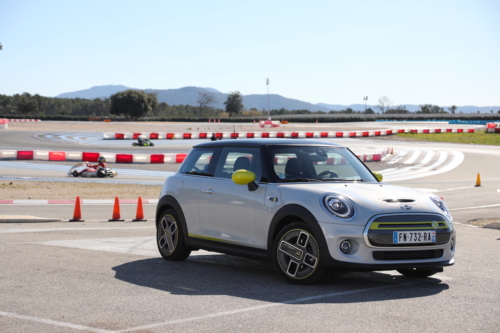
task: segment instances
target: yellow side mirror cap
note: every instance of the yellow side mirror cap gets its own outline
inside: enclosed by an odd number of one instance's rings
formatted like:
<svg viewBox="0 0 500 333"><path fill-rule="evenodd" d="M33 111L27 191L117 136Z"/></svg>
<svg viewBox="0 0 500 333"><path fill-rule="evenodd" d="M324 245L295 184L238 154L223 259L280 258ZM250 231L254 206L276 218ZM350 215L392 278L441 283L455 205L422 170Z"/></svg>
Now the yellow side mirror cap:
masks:
<svg viewBox="0 0 500 333"><path fill-rule="evenodd" d="M246 185L256 180L256 174L250 171L243 169L239 169L233 173L232 178L233 182L239 185Z"/></svg>
<svg viewBox="0 0 500 333"><path fill-rule="evenodd" d="M383 178L383 175L382 174L378 172L372 171L372 172L375 176L379 182L382 182Z"/></svg>

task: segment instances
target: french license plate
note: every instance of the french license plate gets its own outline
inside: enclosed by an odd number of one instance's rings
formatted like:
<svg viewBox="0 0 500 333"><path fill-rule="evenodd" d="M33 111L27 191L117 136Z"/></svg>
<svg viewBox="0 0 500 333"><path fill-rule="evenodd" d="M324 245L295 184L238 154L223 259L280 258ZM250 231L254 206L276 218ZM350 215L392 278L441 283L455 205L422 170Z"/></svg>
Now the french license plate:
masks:
<svg viewBox="0 0 500 333"><path fill-rule="evenodd" d="M423 243L436 242L436 231L410 231L406 232L393 232L393 244L410 243Z"/></svg>

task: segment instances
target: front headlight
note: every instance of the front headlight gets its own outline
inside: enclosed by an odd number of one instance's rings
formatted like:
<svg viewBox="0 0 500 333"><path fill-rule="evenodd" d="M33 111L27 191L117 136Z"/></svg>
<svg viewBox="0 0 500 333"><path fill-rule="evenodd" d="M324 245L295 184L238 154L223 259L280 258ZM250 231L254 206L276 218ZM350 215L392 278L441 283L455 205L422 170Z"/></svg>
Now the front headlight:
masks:
<svg viewBox="0 0 500 333"><path fill-rule="evenodd" d="M451 215L445 203L440 197L433 195L429 195L429 197L439 209L443 212L448 216L450 216Z"/></svg>
<svg viewBox="0 0 500 333"><path fill-rule="evenodd" d="M339 194L325 194L323 198L323 204L328 211L338 217L343 218L350 218L354 215L355 211L353 204L351 203L349 199Z"/></svg>

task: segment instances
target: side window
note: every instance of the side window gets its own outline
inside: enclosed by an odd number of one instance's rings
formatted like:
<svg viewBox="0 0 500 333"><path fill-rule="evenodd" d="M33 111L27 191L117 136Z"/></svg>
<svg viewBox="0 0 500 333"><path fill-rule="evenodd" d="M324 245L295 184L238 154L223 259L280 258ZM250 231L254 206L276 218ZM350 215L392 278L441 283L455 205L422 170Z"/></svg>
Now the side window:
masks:
<svg viewBox="0 0 500 333"><path fill-rule="evenodd" d="M210 164L215 153L215 149L193 149L186 158L179 169L179 173L191 174L196 175L204 175L213 176L213 174L210 174Z"/></svg>
<svg viewBox="0 0 500 333"><path fill-rule="evenodd" d="M256 181L260 180L262 173L260 154L259 148L233 147L228 147L222 149L221 155L217 164L215 173L215 177L222 178L231 179L234 171L241 169L252 171L256 174Z"/></svg>

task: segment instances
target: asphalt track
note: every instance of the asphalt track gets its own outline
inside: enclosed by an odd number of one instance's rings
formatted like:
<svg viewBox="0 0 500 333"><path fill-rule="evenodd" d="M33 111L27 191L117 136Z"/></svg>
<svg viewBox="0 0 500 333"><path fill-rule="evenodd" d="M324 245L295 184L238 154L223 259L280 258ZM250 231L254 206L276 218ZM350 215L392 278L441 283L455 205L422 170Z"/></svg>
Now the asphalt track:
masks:
<svg viewBox="0 0 500 333"><path fill-rule="evenodd" d="M372 170L382 170L389 184L425 189L444 197L454 217L458 235L456 265L429 279L404 278L396 272L350 273L331 277L321 285L300 287L283 282L270 264L198 250L183 263L166 262L160 258L155 247L154 204L144 205L147 222L132 222L136 205L122 205L122 216L126 222L108 222L112 211L111 204L82 205L85 223L50 223L0 224L0 249L2 264L0 272L0 331L11 332L207 332L303 332L368 331L373 332L404 331L408 332L467 331L498 332L500 303L500 230L470 227L467 222L474 219L500 218L500 151L498 147L466 145L375 140L369 139L338 139L356 152L374 151L388 145L393 146L395 153L381 162L367 164ZM112 148L86 141L74 143L54 139L43 141L32 137L33 132L9 132L9 142L0 131L0 149L6 148L76 150L79 146L98 151L129 152L134 149L128 141ZM73 163L8 161L16 164L6 167L0 163L0 177L35 177L50 180L74 179L65 175L65 170ZM21 213L28 215L69 218L73 210L72 205L0 205L0 215ZM111 181L162 182L165 174L153 174L174 171L177 165L116 165L112 167L143 172L140 176L123 174ZM194 140L173 146L155 146L156 152L171 152L188 149ZM482 187L474 187L477 173L481 173Z"/></svg>

